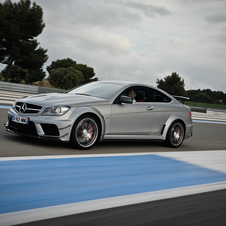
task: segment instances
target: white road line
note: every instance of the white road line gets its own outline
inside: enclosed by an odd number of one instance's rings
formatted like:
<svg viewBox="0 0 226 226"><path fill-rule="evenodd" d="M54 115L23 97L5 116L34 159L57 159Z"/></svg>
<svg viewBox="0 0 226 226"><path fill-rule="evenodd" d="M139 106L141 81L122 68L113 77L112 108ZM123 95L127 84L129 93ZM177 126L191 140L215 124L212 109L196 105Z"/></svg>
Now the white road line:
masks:
<svg viewBox="0 0 226 226"><path fill-rule="evenodd" d="M210 151L197 151L177 152L165 152L157 153L157 155L165 157L172 158L176 160L185 162L202 167L224 173L226 174L226 150L215 150Z"/></svg>
<svg viewBox="0 0 226 226"><path fill-rule="evenodd" d="M121 156L132 156L149 155L155 155L159 153L151 152L143 152L141 153L124 153L106 154L93 154L75 155L58 155L40 156L30 156L12 157L0 157L0 161L10 161L21 160L25 160L48 159L57 159L74 158L81 158L98 157L104 157Z"/></svg>

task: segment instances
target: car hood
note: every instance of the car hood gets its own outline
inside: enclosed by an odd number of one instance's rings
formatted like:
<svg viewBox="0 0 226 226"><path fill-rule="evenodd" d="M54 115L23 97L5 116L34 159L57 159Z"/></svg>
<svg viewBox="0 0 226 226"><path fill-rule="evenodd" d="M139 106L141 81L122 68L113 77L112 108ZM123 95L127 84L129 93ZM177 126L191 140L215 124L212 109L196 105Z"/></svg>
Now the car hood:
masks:
<svg viewBox="0 0 226 226"><path fill-rule="evenodd" d="M46 107L57 106L68 105L72 107L73 106L91 105L102 104L106 104L108 100L101 98L90 96L74 94L66 94L52 93L48 93L46 94L40 94L22 98L21 98L16 101L29 103L39 105Z"/></svg>

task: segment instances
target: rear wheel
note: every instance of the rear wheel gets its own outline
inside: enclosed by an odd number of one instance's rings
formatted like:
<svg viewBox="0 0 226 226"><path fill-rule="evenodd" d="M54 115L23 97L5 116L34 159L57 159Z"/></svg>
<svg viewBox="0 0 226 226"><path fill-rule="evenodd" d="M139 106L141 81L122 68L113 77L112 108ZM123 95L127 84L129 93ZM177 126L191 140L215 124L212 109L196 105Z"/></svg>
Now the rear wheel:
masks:
<svg viewBox="0 0 226 226"><path fill-rule="evenodd" d="M83 150L91 148L99 139L100 132L99 134L100 129L99 128L99 124L95 117L92 115L83 115L76 121L73 127L71 135L71 139L70 139L72 146L79 149L83 149Z"/></svg>
<svg viewBox="0 0 226 226"><path fill-rule="evenodd" d="M177 148L175 147L179 147L183 142L185 134L184 129L184 128L183 124L179 121L175 121L170 127L167 134L166 142L167 146Z"/></svg>

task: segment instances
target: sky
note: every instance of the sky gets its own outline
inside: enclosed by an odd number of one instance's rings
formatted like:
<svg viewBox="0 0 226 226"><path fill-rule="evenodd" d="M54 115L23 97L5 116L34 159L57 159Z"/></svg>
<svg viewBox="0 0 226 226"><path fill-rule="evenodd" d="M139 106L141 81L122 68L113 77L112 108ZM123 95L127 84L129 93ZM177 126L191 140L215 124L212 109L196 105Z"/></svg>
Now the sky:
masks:
<svg viewBox="0 0 226 226"><path fill-rule="evenodd" d="M47 54L49 58L42 69L44 69L58 59L70 58L75 61L93 68L98 80L119 80L132 81L157 86L156 79L161 79L175 72L184 80L186 90L195 89L209 89L226 93L226 0L63 0L34 0L43 10L43 18L45 25L43 32L37 37L41 47L48 50ZM0 70L6 66L1 64Z"/></svg>

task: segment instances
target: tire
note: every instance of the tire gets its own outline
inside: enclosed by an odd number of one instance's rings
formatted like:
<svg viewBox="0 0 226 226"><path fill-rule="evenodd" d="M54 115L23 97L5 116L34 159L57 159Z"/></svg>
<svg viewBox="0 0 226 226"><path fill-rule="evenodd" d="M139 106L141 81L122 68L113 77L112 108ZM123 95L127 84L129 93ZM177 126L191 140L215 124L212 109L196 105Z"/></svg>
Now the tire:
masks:
<svg viewBox="0 0 226 226"><path fill-rule="evenodd" d="M175 148L179 147L183 142L185 134L184 126L183 126L182 122L178 121L175 121L170 127L167 134L166 143L167 146Z"/></svg>
<svg viewBox="0 0 226 226"><path fill-rule="evenodd" d="M82 116L75 122L75 123L72 130L70 140L73 147L79 149L85 150L91 148L98 140L99 142L100 132L100 126L97 120L93 115L87 114Z"/></svg>

